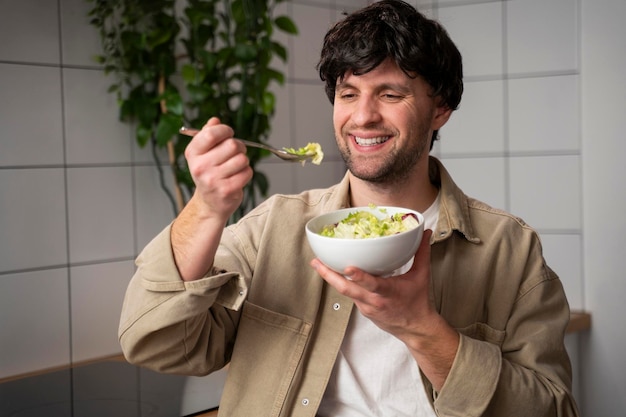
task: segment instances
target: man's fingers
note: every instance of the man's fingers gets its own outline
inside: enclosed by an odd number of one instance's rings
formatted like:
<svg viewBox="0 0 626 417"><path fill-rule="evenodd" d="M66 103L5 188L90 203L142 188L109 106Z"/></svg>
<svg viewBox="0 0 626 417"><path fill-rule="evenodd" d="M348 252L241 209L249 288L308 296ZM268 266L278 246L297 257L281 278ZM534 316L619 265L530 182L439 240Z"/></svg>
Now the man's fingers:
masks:
<svg viewBox="0 0 626 417"><path fill-rule="evenodd" d="M194 136L185 151L185 155L188 159L198 155L202 155L213 149L225 140L233 137L234 133L233 129L226 125L219 123L219 119L215 118L211 118L199 133Z"/></svg>

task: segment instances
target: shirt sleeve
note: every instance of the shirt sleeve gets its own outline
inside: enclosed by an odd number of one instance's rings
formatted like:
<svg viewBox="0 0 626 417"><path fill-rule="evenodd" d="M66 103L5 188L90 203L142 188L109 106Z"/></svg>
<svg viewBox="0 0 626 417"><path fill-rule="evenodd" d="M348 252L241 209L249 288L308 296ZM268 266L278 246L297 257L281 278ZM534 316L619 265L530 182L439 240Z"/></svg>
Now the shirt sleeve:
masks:
<svg viewBox="0 0 626 417"><path fill-rule="evenodd" d="M137 269L129 284L124 301L120 322L119 337L123 352L129 362L161 372L203 375L221 368L228 362L239 315L238 311L247 293L247 286L239 274L215 270L202 279L186 282L181 279L175 264L170 242L170 227L168 226L147 245L136 261Z"/></svg>
<svg viewBox="0 0 626 417"><path fill-rule="evenodd" d="M573 417L579 415L571 394L571 366L563 341L565 328L569 319L569 310L560 281L548 268L546 272L548 278L522 289L500 344L496 338L482 337L476 338L462 334L456 357L448 377L440 392L435 394L434 407L439 416L502 416L531 415L535 417Z"/></svg>

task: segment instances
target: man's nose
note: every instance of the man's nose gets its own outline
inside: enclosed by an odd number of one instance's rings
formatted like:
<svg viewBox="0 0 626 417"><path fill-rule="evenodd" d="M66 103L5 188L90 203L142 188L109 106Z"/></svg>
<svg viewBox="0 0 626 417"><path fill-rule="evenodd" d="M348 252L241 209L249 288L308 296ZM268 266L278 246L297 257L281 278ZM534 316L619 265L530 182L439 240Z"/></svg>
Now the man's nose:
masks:
<svg viewBox="0 0 626 417"><path fill-rule="evenodd" d="M353 122L360 126L365 126L374 123L378 123L381 119L380 109L376 100L370 97L365 96L361 96L355 104L354 109L352 115Z"/></svg>

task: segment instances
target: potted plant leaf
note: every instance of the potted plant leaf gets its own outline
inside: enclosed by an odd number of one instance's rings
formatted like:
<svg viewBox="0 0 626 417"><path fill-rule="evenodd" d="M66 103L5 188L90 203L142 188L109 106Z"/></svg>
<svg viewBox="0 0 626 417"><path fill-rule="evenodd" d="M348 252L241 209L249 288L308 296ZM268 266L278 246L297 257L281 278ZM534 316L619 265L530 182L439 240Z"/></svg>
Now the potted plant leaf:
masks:
<svg viewBox="0 0 626 417"><path fill-rule="evenodd" d="M181 126L201 127L212 115L233 127L238 137L261 143L266 140L271 130L270 122L275 110L275 98L270 89L272 83L284 84L285 75L272 67L274 56L287 62L287 48L275 39L278 29L290 35L297 35L297 27L287 15L274 16L275 7L286 0L187 0L184 5L174 0L85 0L93 4L89 12L90 23L99 30L103 53L94 58L113 79L109 92L116 94L120 108L120 119L136 125L135 136L139 147L151 146L156 165L160 170L161 186L168 196L176 213L180 211L195 189L183 153L190 139L178 133ZM248 155L255 175L244 191L244 200L230 221L236 221L257 204L257 196L266 196L269 180L254 166L269 153L260 149L248 148ZM171 190L166 186L165 174L157 157L160 148L166 149L176 189Z"/></svg>

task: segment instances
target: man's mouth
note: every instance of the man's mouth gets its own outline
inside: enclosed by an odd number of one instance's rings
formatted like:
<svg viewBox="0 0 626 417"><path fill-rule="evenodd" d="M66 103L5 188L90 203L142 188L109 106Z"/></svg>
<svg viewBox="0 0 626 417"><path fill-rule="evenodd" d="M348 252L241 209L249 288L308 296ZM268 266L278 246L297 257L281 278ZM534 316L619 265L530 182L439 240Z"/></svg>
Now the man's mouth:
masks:
<svg viewBox="0 0 626 417"><path fill-rule="evenodd" d="M391 138L388 136L382 136L370 138L363 138L356 136L354 136L356 144L360 146L371 146L381 144L385 142Z"/></svg>

